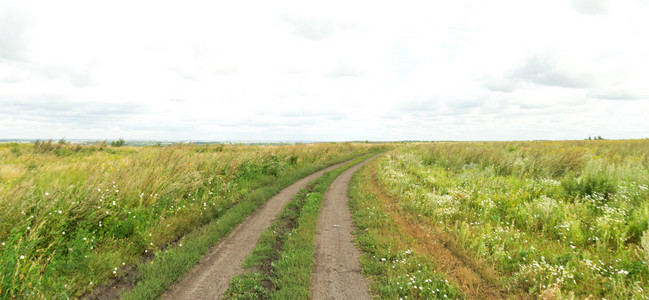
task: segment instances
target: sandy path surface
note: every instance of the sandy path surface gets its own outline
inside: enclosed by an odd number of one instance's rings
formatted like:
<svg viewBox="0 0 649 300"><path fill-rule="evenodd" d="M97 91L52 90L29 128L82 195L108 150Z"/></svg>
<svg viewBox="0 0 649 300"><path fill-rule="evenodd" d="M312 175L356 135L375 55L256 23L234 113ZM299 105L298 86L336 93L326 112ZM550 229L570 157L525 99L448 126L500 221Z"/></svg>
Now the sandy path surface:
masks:
<svg viewBox="0 0 649 300"><path fill-rule="evenodd" d="M343 172L331 185L325 195L319 217L316 233L314 270L312 280L311 295L313 299L370 299L368 280L362 276L359 260L360 252L354 244L352 232L354 228L348 204L347 192L351 178L355 171L370 160L369 159Z"/></svg>
<svg viewBox="0 0 649 300"><path fill-rule="evenodd" d="M229 286L231 278L243 272L242 263L247 256L252 252L262 232L271 225L276 216L299 190L328 171L332 170L344 164L340 163L316 172L299 180L268 200L255 212L243 222L236 227L233 231L216 246L211 249L201 260L185 277L175 284L163 295L162 299L220 299Z"/></svg>

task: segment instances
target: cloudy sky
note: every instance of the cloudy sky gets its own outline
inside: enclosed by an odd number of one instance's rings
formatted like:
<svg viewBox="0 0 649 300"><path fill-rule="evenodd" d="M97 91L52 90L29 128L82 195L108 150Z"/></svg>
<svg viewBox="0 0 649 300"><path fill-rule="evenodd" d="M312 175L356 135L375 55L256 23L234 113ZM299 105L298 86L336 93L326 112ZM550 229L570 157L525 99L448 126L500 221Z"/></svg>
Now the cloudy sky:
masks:
<svg viewBox="0 0 649 300"><path fill-rule="evenodd" d="M168 1L53 1L1 0L0 5L0 138L219 140L299 140L322 141L366 140L489 140L579 139L595 135L616 139L649 137L649 0L633 0L353 1Z"/></svg>

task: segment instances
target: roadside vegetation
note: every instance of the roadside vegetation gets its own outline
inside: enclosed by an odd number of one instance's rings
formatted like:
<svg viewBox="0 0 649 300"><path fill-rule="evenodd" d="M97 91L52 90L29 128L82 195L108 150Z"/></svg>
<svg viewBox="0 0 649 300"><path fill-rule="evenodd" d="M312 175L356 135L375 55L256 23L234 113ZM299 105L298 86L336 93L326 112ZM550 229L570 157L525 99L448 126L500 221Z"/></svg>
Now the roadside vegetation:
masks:
<svg viewBox="0 0 649 300"><path fill-rule="evenodd" d="M244 263L247 272L232 279L230 286L224 297L230 299L310 299L311 276L313 271L314 257L315 237L318 218L324 196L330 184L345 170L369 158L373 154L368 154L332 171L326 173L303 189L289 202L273 224L262 233L256 247Z"/></svg>
<svg viewBox="0 0 649 300"><path fill-rule="evenodd" d="M283 146L180 145L163 147L109 147L104 143L93 145L77 145L63 142L40 142L33 144L0 143L0 235L0 298L75 298L117 283L137 284L150 287L143 295L159 295L165 283L172 282L188 268L185 264L197 261L198 257L275 192L317 169L367 153L373 145L345 143ZM199 238L202 232L211 235L218 232L213 238ZM156 265L171 269L154 269ZM168 277L158 278L164 272Z"/></svg>
<svg viewBox="0 0 649 300"><path fill-rule="evenodd" d="M364 275L370 279L370 287L373 295L383 299L461 299L465 296L460 290L447 280L444 275L437 271L438 267L433 259L434 253L425 245L430 241L429 233L422 233L418 230L413 231L406 227L403 220L393 208L395 200L388 197L382 192L373 178L378 161L377 159L356 172L350 184L349 195L349 203L352 213L353 220L356 227L355 240L362 253L360 260ZM483 295L488 292L483 290Z"/></svg>
<svg viewBox="0 0 649 300"><path fill-rule="evenodd" d="M393 227L406 240L413 239L414 247L427 237L443 245L469 268L489 283L496 284L495 290L512 295L526 295L547 299L574 298L649 299L649 140L629 140L613 141L592 141L532 142L456 142L413 144L391 151L375 164L372 171L364 171L351 187L356 224L360 227L358 242L364 252L364 272L374 278L373 290L377 295L392 297L405 283L411 291L417 279L404 279L400 285L395 283L400 276L419 274L419 270L397 271L414 260L427 259L425 251L401 247L409 242L393 242L379 232L390 234L390 230L382 225L391 223L395 214L403 219L403 225ZM436 282L444 278L467 295L456 269L445 269L430 256L438 273L426 277ZM396 201L374 201L366 193L373 181L378 190Z"/></svg>

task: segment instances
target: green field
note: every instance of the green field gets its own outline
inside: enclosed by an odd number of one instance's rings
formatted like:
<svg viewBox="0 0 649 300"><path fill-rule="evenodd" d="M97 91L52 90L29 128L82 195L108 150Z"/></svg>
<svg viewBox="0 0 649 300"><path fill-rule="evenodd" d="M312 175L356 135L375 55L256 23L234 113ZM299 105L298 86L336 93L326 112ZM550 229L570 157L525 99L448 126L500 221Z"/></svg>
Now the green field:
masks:
<svg viewBox="0 0 649 300"><path fill-rule="evenodd" d="M282 187L320 168L367 153L373 147L368 144L336 143L284 146L181 145L158 147L110 147L103 144L82 146L65 143L42 142L35 144L0 143L0 298L61 298L82 296L102 286L125 283L130 284L143 280L156 286L156 290L165 289L160 285L173 281L190 267L185 265L198 260L202 253L218 240L199 240L183 245L183 239L202 226L216 223L224 217L223 224L213 228L223 235ZM164 274L162 280L149 265L155 266L174 253L180 253L184 260L179 260L180 267Z"/></svg>
<svg viewBox="0 0 649 300"><path fill-rule="evenodd" d="M460 289L466 298L485 298L489 289L498 297L566 298L647 299L649 295L649 140L622 140L618 141L513 142L453 142L412 144L389 152L354 180L351 193L356 222L365 232L358 237L358 244L365 249L364 268L374 283L374 292L384 297L428 298L435 295L407 285L408 292L399 292L398 278L417 272L417 268L401 266L398 260L419 260L431 264L426 270L435 270L431 282L445 282ZM456 260L469 271L464 274L448 266L445 257ZM478 285L483 292L479 297L469 289ZM381 226L391 222L395 225L388 229ZM384 238L394 234L396 242ZM401 268L386 267L396 262Z"/></svg>
<svg viewBox="0 0 649 300"><path fill-rule="evenodd" d="M522 142L449 142L392 144L392 148L359 170L351 181L349 193L363 273L370 281L372 295L382 298L426 299L437 298L649 299L649 140ZM36 144L0 143L0 298L70 298L86 296L114 286L128 286L127 299L156 298L198 261L200 256L280 189L325 166L385 150L385 145L353 143L331 143L300 145L182 145L134 147L40 142ZM299 194L264 234L246 265L254 270L235 278L227 295L234 298L259 297L279 298L308 296L313 252L313 240L320 203L328 185L350 164L320 178Z"/></svg>

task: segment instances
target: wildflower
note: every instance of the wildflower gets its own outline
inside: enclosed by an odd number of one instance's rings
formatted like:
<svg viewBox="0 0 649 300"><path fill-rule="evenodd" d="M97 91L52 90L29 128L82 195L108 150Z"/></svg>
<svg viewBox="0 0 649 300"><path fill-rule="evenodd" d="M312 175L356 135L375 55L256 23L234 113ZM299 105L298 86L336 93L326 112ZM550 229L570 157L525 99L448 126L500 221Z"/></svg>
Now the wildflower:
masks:
<svg viewBox="0 0 649 300"><path fill-rule="evenodd" d="M62 210L58 210L58 213L61 214L62 214Z"/></svg>
<svg viewBox="0 0 649 300"><path fill-rule="evenodd" d="M21 255L20 258L21 260L25 258L24 255Z"/></svg>
<svg viewBox="0 0 649 300"><path fill-rule="evenodd" d="M44 194L47 196L50 194L47 192Z"/></svg>

